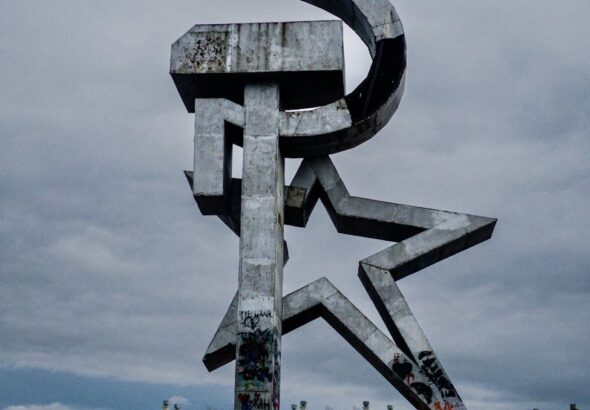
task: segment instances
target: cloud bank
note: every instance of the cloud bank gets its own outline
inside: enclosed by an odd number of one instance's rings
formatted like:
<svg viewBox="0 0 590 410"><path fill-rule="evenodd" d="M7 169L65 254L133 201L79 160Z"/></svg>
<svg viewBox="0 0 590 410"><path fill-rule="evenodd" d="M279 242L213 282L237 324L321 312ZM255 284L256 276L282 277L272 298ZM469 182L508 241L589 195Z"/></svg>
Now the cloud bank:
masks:
<svg viewBox="0 0 590 410"><path fill-rule="evenodd" d="M75 1L8 0L0 4L0 193L0 365L43 369L153 383L226 387L231 396L233 366L209 375L199 361L237 287L238 241L218 220L199 216L181 171L192 166L192 117L186 113L167 73L170 44L195 23L318 19L330 16L297 1L208 1ZM587 50L589 2L573 0L558 7L548 0L500 2L490 0L439 2L395 0L408 36L408 77L403 104L389 126L370 142L333 158L352 195L497 217L500 221L493 240L404 280L399 285L470 409L506 409L564 407L571 402L590 407L590 323L589 238L590 168L590 54ZM284 338L283 404L306 399L316 407L350 408L368 398L378 407L391 402L403 410L406 404L339 336L320 321ZM355 275L357 261L383 248L386 243L337 235L320 206L305 230L287 229L291 259L285 271L285 294L325 275L378 324L380 319ZM366 52L350 32L346 32L349 88L363 78L368 68ZM291 176L298 162L289 162Z"/></svg>

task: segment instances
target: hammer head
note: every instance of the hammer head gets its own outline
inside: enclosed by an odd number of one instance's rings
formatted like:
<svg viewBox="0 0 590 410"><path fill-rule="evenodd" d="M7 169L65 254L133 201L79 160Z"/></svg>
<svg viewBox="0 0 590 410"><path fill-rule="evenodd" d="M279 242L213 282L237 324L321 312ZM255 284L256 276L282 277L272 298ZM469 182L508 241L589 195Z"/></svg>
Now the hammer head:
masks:
<svg viewBox="0 0 590 410"><path fill-rule="evenodd" d="M194 112L194 98L226 98L242 104L244 84L259 81L274 81L280 85L282 109L294 109L315 107L332 102L344 96L344 60L342 23L338 21L314 21L308 22L231 24L215 25L197 25L173 44L170 73L188 111Z"/></svg>

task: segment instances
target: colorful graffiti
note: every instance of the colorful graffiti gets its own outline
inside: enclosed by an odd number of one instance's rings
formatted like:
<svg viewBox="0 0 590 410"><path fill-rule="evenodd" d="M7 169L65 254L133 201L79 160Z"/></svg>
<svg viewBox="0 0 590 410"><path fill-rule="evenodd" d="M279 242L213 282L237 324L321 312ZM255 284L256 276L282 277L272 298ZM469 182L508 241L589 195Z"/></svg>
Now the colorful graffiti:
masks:
<svg viewBox="0 0 590 410"><path fill-rule="evenodd" d="M437 410L454 410L454 406L453 405L449 403L445 403L444 406L439 402L435 402L434 409Z"/></svg>
<svg viewBox="0 0 590 410"><path fill-rule="evenodd" d="M240 341L238 350L236 371L241 380L241 391L237 397L242 410L268 410L273 409L278 410L280 401L279 397L280 363L280 343L279 330L274 325L272 311L260 310L262 311L243 311L239 313L239 322L241 330L239 334Z"/></svg>
<svg viewBox="0 0 590 410"><path fill-rule="evenodd" d="M401 362L399 354L395 354L392 366L392 369L395 374L408 385L430 405L434 394L432 388L427 384L420 382L415 382L414 365L406 360L402 361Z"/></svg>
<svg viewBox="0 0 590 410"><path fill-rule="evenodd" d="M244 393L238 394L238 401L240 404L242 410L272 410L271 405L271 401L263 396L263 394L256 392L258 393Z"/></svg>
<svg viewBox="0 0 590 410"><path fill-rule="evenodd" d="M271 369L272 365L270 353L275 339L273 332L269 329L263 330L257 329L250 333L240 333L241 342L238 353L237 364L237 373L246 381L270 382L272 380L271 373Z"/></svg>

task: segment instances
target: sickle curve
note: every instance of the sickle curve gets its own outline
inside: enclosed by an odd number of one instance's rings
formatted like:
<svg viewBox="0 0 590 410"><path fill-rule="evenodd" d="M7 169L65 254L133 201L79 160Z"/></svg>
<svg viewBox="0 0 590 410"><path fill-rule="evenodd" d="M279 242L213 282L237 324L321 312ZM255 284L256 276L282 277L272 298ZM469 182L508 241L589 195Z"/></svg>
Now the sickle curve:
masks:
<svg viewBox="0 0 590 410"><path fill-rule="evenodd" d="M402 24L393 5L387 0L301 0L325 10L341 19L356 32L367 46L373 59L372 65L367 77L352 93L333 103L309 111L283 112L281 119L281 143L284 155L288 157L308 157L328 155L355 147L376 135L389 121L399 106L404 89L406 62L406 42Z"/></svg>

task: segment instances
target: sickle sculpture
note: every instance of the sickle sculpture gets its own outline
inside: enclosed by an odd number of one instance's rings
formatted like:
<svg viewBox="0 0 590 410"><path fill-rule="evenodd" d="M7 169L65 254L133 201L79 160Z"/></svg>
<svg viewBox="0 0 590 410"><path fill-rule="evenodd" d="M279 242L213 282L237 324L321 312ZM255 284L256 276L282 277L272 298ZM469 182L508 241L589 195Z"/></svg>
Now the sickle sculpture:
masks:
<svg viewBox="0 0 590 410"><path fill-rule="evenodd" d="M196 26L172 46L171 74L189 112L196 112L194 172L185 171L201 214L218 216L240 239L240 287L202 360L210 372L237 359L235 410L270 410L279 408L280 353L281 336L321 316L340 334L418 410L465 410L465 405L413 315L395 282L492 237L496 219L351 197L328 155L362 144L382 129L397 110L403 93L406 66L405 39L402 24L393 6L386 0L303 0L338 16L356 32L369 48L373 61L368 77L349 96L343 96L343 65L341 28L333 22L284 23ZM359 262L358 275L392 337L387 337L325 278L282 298L282 268L289 258L283 235L283 224L304 227L318 200L322 201L339 233L396 242L392 246ZM243 179L231 179L231 149L233 144L244 146ZM290 186L284 186L283 157L305 158ZM310 33L320 34L320 40L309 42ZM324 101L335 95L335 102ZM298 110L319 105L315 109Z"/></svg>
<svg viewBox="0 0 590 410"><path fill-rule="evenodd" d="M340 18L356 32L367 46L373 60L368 76L351 94L328 105L309 111L298 113L283 113L281 120L281 143L287 157L302 157L328 155L355 147L376 135L389 121L399 106L404 89L406 62L406 43L402 24L392 4L386 0L343 0L339 1L303 0L327 11Z"/></svg>

